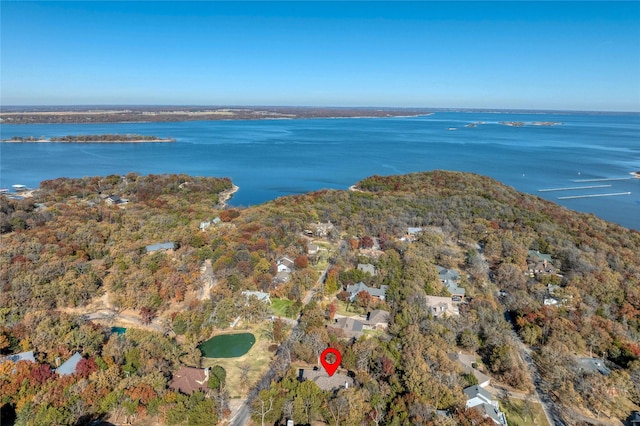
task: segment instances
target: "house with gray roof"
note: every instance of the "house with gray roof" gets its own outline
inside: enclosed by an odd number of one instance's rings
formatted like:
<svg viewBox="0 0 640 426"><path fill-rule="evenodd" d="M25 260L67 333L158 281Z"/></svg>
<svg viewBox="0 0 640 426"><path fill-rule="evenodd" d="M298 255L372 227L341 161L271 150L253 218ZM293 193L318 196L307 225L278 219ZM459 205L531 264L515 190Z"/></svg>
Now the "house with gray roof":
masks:
<svg viewBox="0 0 640 426"><path fill-rule="evenodd" d="M286 271L281 271L276 274L276 275L273 280L274 284L279 285L277 284L282 284L288 282L290 278L290 273Z"/></svg>
<svg viewBox="0 0 640 426"><path fill-rule="evenodd" d="M293 271L294 267L295 264L293 260L286 256L280 256L282 257L278 258L276 262L277 266L277 270L278 272L282 272L284 271L290 273Z"/></svg>
<svg viewBox="0 0 640 426"><path fill-rule="evenodd" d="M459 315L458 304L453 302L451 297L427 296L425 298L425 303L427 308L427 312L431 314L434 317Z"/></svg>
<svg viewBox="0 0 640 426"><path fill-rule="evenodd" d="M537 250L529 250L528 253L527 257L532 260L538 262L540 262L545 261L550 263L552 262L552 258L550 254L545 254L541 253Z"/></svg>
<svg viewBox="0 0 640 426"><path fill-rule="evenodd" d="M346 291L350 293L350 300L353 301L358 293L364 291L370 294L374 298L384 301L386 296L386 292L389 286L384 285L379 288L374 288L368 286L362 282L347 286Z"/></svg>
<svg viewBox="0 0 640 426"><path fill-rule="evenodd" d="M272 304L269 293L267 293L259 291L242 291L242 295L246 296L248 300L251 296L256 298L260 301L270 304Z"/></svg>
<svg viewBox="0 0 640 426"><path fill-rule="evenodd" d="M492 399L492 395L485 389L477 385L466 387L463 391L467 397L466 408L471 409L471 408L479 410L484 416L490 418L495 424L507 426L506 416L500 411L498 402Z"/></svg>
<svg viewBox="0 0 640 426"><path fill-rule="evenodd" d="M9 355L1 359L0 362L9 361L16 363L20 361L25 361L34 362L36 361L34 355L33 351L29 351L27 352L23 352L16 354Z"/></svg>
<svg viewBox="0 0 640 426"><path fill-rule="evenodd" d="M458 280L460 279L460 275L457 271L450 269L445 268L437 265L438 275L439 273L439 278L453 298L463 298L467 291L463 288L458 286Z"/></svg>
<svg viewBox="0 0 640 426"><path fill-rule="evenodd" d="M611 375L611 370L607 367L602 359L587 357L582 358L577 358L577 366L579 371L584 373L589 374L599 373L605 376Z"/></svg>
<svg viewBox="0 0 640 426"><path fill-rule="evenodd" d="M477 369L473 367L476 362L476 358L475 355L463 354L460 352L448 354L448 358L457 363L461 366L465 374L473 374L477 381L479 386L483 388L489 386L491 378L481 372Z"/></svg>
<svg viewBox="0 0 640 426"><path fill-rule="evenodd" d="M59 375L71 375L75 373L78 363L83 359L80 353L76 352L66 361L55 370Z"/></svg>
<svg viewBox="0 0 640 426"><path fill-rule="evenodd" d="M175 243L171 242L166 242L164 243L160 243L149 245L148 244L145 248L147 253L152 253L156 251L163 251L174 250L175 248Z"/></svg>
<svg viewBox="0 0 640 426"><path fill-rule="evenodd" d="M364 329L379 329L377 328L387 329L389 323L390 317L390 313L386 311L377 309L371 311L367 313L366 319L363 321Z"/></svg>
<svg viewBox="0 0 640 426"><path fill-rule="evenodd" d="M407 230L406 234L401 238L400 237L400 241L406 241L411 242L415 241L416 238L418 234L422 232L423 228L419 227L408 227Z"/></svg>
<svg viewBox="0 0 640 426"><path fill-rule="evenodd" d="M352 378L344 374L336 372L333 376L329 376L324 369L321 370L316 367L312 369L299 369L298 380L301 382L305 380L313 380L318 386L318 387L324 391L336 391L343 388L348 388L353 386L354 382Z"/></svg>

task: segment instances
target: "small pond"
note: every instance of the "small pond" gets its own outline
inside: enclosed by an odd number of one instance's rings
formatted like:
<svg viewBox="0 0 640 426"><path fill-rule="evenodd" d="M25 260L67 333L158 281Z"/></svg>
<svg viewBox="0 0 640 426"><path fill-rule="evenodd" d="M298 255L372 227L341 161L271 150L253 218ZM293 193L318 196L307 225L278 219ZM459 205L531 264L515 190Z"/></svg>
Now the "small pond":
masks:
<svg viewBox="0 0 640 426"><path fill-rule="evenodd" d="M122 335L125 334L126 330L126 328L122 327L112 327L111 330L111 332L118 335Z"/></svg>
<svg viewBox="0 0 640 426"><path fill-rule="evenodd" d="M227 334L215 336L199 345L199 348L202 353L203 357L210 358L229 358L240 357L248 352L256 342L255 336L250 333L239 333L235 334Z"/></svg>

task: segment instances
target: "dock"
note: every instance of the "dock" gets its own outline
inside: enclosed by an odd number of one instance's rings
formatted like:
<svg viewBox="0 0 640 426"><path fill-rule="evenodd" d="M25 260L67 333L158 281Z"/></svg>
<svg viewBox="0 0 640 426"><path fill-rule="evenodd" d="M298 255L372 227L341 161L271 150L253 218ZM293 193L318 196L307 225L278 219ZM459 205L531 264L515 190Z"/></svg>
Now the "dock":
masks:
<svg viewBox="0 0 640 426"><path fill-rule="evenodd" d="M558 197L559 200L576 199L583 198L604 197L614 196L631 195L631 192L621 192L617 193L597 194L569 196Z"/></svg>
<svg viewBox="0 0 640 426"><path fill-rule="evenodd" d="M577 190L588 189L605 188L613 186L611 185L591 185L589 186L567 187L555 188L543 189L539 189L538 192L543 192L562 191Z"/></svg>
<svg viewBox="0 0 640 426"><path fill-rule="evenodd" d="M590 182L616 181L629 180L633 179L630 177L624 177L626 178L608 178L588 179L573 179L572 182L580 183L581 182L585 183Z"/></svg>

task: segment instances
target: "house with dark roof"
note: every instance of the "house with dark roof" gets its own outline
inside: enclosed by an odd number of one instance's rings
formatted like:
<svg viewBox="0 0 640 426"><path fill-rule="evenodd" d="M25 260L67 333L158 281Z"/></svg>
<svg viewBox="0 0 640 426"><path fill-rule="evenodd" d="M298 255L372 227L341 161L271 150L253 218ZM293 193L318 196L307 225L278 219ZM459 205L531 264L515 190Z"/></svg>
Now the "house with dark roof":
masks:
<svg viewBox="0 0 640 426"><path fill-rule="evenodd" d="M487 390L477 385L466 387L463 391L467 397L466 408L471 409L477 409L482 413L484 417L489 418L497 425L507 425L507 421L505 415L500 411L498 402L492 399L492 395Z"/></svg>
<svg viewBox="0 0 640 426"><path fill-rule="evenodd" d="M182 393L186 395L190 395L196 391L208 392L209 369L196 368L183 366L175 373L173 375L169 388Z"/></svg>
<svg viewBox="0 0 640 426"><path fill-rule="evenodd" d="M547 254L540 253L539 251L529 250L527 258L527 273L531 276L551 274L555 274L559 271L555 268L552 263L552 259L551 255Z"/></svg>
<svg viewBox="0 0 640 426"><path fill-rule="evenodd" d="M326 371L315 368L311 369L299 369L298 380L301 382L305 380L313 380L318 386L318 387L324 391L338 391L339 389L352 387L354 383L353 379L347 375L336 372L333 376L329 376Z"/></svg>
<svg viewBox="0 0 640 426"><path fill-rule="evenodd" d="M71 375L75 373L78 363L83 359L80 353L76 352L66 361L55 370L59 375Z"/></svg>
<svg viewBox="0 0 640 426"><path fill-rule="evenodd" d="M346 337L353 338L358 338L362 335L364 327L363 322L357 319L352 318L348 317L341 317L335 319L333 324L328 327L342 331Z"/></svg>
<svg viewBox="0 0 640 426"><path fill-rule="evenodd" d="M386 292L389 286L384 285L379 288L374 288L368 286L362 282L359 283L347 286L346 291L350 293L350 300L353 301L358 293L364 291L370 294L372 298L378 299L384 301L386 296Z"/></svg>
<svg viewBox="0 0 640 426"><path fill-rule="evenodd" d="M152 253L156 251L165 251L174 250L175 248L175 243L171 242L164 242L166 243L161 243L149 245L148 244L145 248L147 253Z"/></svg>

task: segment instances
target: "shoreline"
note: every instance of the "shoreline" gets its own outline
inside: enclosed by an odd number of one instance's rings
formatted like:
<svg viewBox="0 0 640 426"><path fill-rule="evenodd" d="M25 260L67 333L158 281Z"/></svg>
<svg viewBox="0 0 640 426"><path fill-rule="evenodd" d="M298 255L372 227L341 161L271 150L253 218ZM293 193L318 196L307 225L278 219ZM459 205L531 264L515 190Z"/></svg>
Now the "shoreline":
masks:
<svg viewBox="0 0 640 426"><path fill-rule="evenodd" d="M219 199L218 204L216 207L221 210L226 208L228 202L232 197L239 189L239 186L232 184L232 188L228 190L223 191L218 195Z"/></svg>

